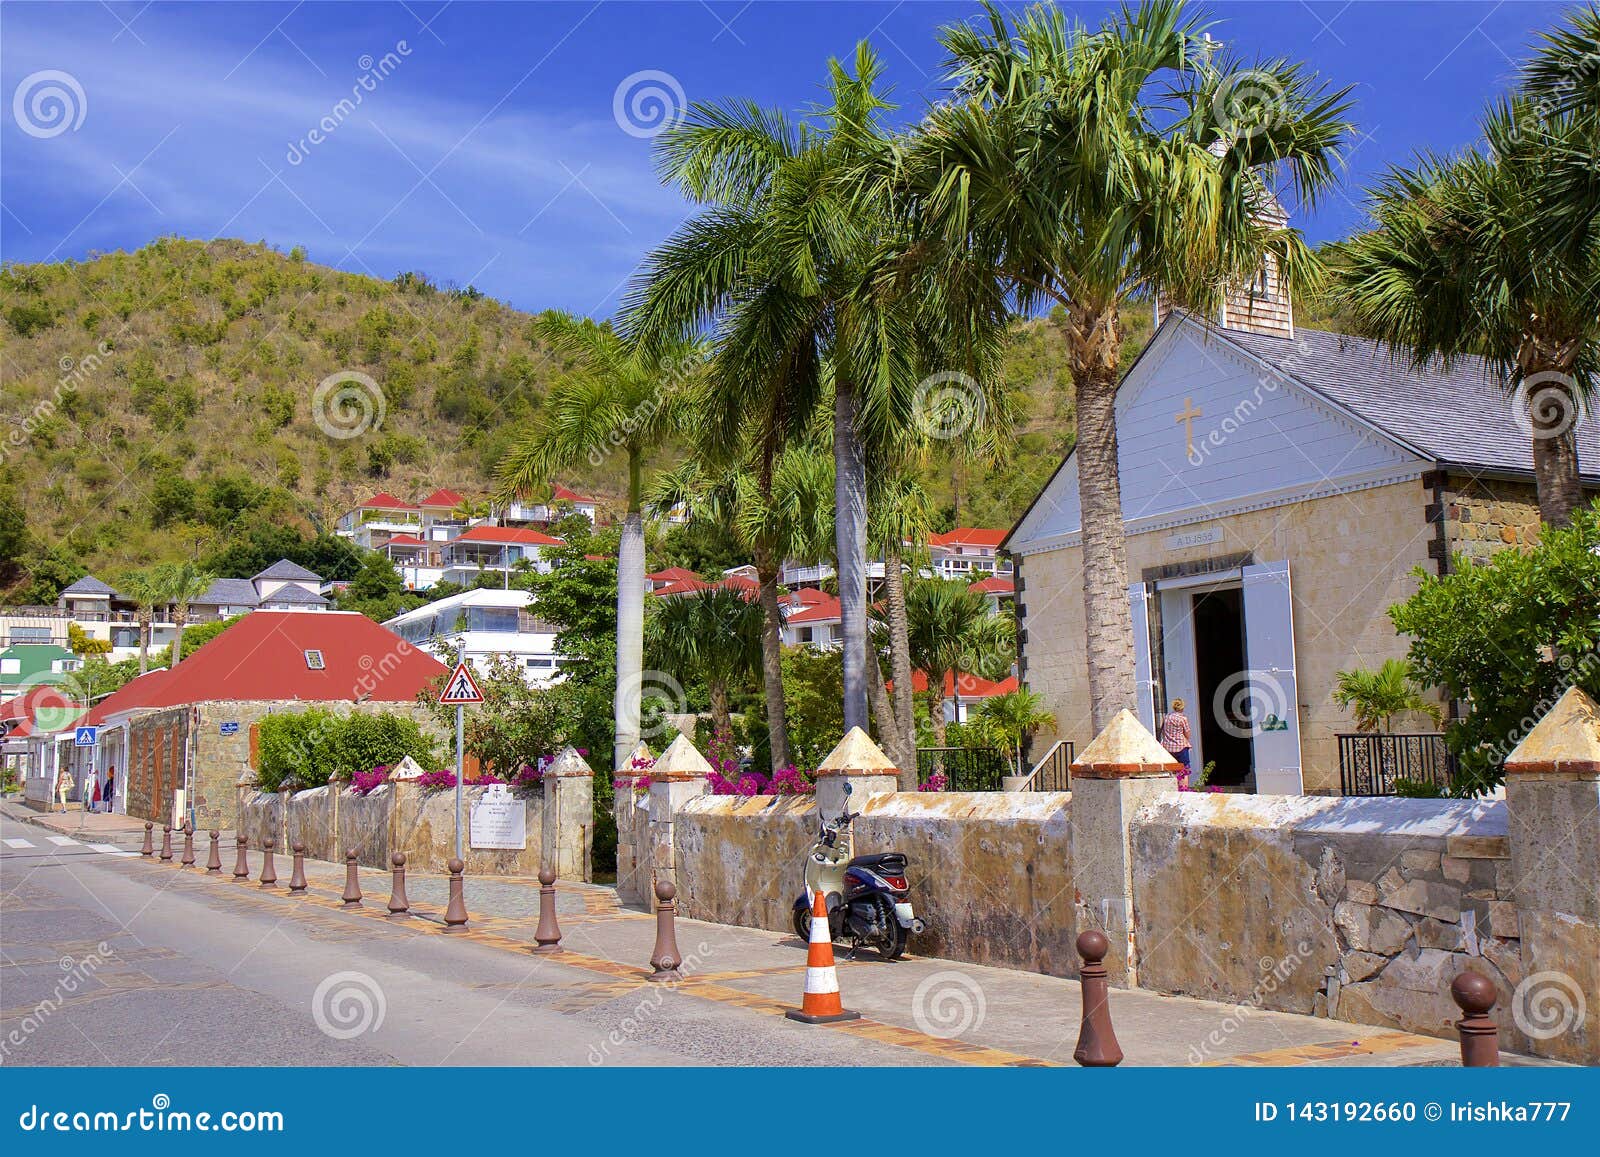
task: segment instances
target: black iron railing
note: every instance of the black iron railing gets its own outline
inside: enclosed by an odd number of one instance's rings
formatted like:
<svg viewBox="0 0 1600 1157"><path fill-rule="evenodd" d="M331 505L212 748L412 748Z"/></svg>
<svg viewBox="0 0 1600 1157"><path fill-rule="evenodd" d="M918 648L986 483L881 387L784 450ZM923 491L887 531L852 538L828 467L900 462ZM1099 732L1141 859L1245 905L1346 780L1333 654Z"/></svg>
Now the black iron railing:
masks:
<svg viewBox="0 0 1600 1157"><path fill-rule="evenodd" d="M1456 760L1446 747L1444 734L1438 733L1388 734L1382 733L1337 734L1342 794L1349 796L1384 796L1396 794L1396 780L1403 780L1431 784L1445 791L1456 774Z"/></svg>
<svg viewBox="0 0 1600 1157"><path fill-rule="evenodd" d="M1028 790L1062 792L1070 790L1070 767L1075 757L1075 744L1070 741L1062 741L1055 744L1042 760L1036 766L1027 785Z"/></svg>
<svg viewBox="0 0 1600 1157"><path fill-rule="evenodd" d="M943 790L966 792L1002 790L1002 778L1011 773L1009 763L1003 753L997 749L937 747L917 749L918 784L926 783L936 774L944 778Z"/></svg>

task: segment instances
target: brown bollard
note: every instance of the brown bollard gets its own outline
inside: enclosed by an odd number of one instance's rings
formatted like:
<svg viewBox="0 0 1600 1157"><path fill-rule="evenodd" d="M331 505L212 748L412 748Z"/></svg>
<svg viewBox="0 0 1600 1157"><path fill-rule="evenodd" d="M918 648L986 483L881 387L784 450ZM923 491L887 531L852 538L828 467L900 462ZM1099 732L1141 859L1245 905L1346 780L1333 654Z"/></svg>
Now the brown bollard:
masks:
<svg viewBox="0 0 1600 1157"><path fill-rule="evenodd" d="M1111 947L1105 933L1092 929L1078 935L1076 948L1083 961L1080 973L1082 1016L1079 1040L1073 1056L1079 1065L1086 1067L1114 1067L1124 1058L1115 1036L1109 1011L1107 971L1102 961Z"/></svg>
<svg viewBox="0 0 1600 1157"><path fill-rule="evenodd" d="M274 853L275 841L270 837L263 843L263 865L259 879L260 887L264 889L275 888L277 881L274 862Z"/></svg>
<svg viewBox="0 0 1600 1157"><path fill-rule="evenodd" d="M236 862L233 875L236 879L243 879L247 880L250 874L247 855L247 839L243 832L236 831Z"/></svg>
<svg viewBox="0 0 1600 1157"><path fill-rule="evenodd" d="M183 831L184 836L183 853L180 862L181 866L186 868L194 866L196 862L194 851L194 831L192 823L186 821Z"/></svg>
<svg viewBox="0 0 1600 1157"><path fill-rule="evenodd" d="M654 951L650 961L653 971L647 979L654 981L669 981L681 979L679 968L683 960L675 939L675 886L669 882L659 881L653 886L657 900L657 931Z"/></svg>
<svg viewBox="0 0 1600 1157"><path fill-rule="evenodd" d="M173 858L173 849L171 836L172 832L170 825L163 825L163 835L159 858L162 862L170 862Z"/></svg>
<svg viewBox="0 0 1600 1157"><path fill-rule="evenodd" d="M145 857L150 857L154 854L153 839L153 823L148 821L144 825L144 838L140 854Z"/></svg>
<svg viewBox="0 0 1600 1157"><path fill-rule="evenodd" d="M1456 977L1450 987L1451 997L1464 1015L1457 1023L1463 1067L1497 1067L1499 1063L1498 1026L1489 1014L1498 998L1493 982L1478 972L1467 970Z"/></svg>
<svg viewBox="0 0 1600 1157"><path fill-rule="evenodd" d="M390 918L404 918L409 916L409 904L405 887L405 866L406 858L404 853L396 852L391 857L393 869L391 895L388 902L388 910Z"/></svg>
<svg viewBox="0 0 1600 1157"><path fill-rule="evenodd" d="M297 842L293 846L293 853L292 870L289 888L291 894L304 895L307 891L307 883L304 870L304 858L305 844Z"/></svg>
<svg viewBox="0 0 1600 1157"><path fill-rule="evenodd" d="M444 914L445 932L464 932L469 917L464 900L464 863L459 859L453 858L448 861L448 869L450 874L448 903Z"/></svg>
<svg viewBox="0 0 1600 1157"><path fill-rule="evenodd" d="M539 920L535 935L536 945L533 951L537 953L551 953L560 951L561 932L558 923L556 911L555 872L546 866L540 872Z"/></svg>
<svg viewBox="0 0 1600 1157"><path fill-rule="evenodd" d="M357 859L357 852L349 851L346 856L346 880L342 899L344 908L362 907L362 894L360 886Z"/></svg>
<svg viewBox="0 0 1600 1157"><path fill-rule="evenodd" d="M207 874L220 874L222 869L219 846L220 832L213 828L209 833L209 850L206 870Z"/></svg>

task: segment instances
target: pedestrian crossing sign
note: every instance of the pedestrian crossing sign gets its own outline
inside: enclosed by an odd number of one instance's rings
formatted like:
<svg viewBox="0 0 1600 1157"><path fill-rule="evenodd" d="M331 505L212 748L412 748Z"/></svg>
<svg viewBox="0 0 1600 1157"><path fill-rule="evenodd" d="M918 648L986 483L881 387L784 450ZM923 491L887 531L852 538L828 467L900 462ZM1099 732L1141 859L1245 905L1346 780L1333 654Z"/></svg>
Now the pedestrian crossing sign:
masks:
<svg viewBox="0 0 1600 1157"><path fill-rule="evenodd" d="M74 747L95 747L97 743L97 728L93 726L80 726L75 728L74 741Z"/></svg>
<svg viewBox="0 0 1600 1157"><path fill-rule="evenodd" d="M472 673L470 665L466 661L462 661L455 667L446 683L438 702L444 705L461 705L482 703L484 698Z"/></svg>

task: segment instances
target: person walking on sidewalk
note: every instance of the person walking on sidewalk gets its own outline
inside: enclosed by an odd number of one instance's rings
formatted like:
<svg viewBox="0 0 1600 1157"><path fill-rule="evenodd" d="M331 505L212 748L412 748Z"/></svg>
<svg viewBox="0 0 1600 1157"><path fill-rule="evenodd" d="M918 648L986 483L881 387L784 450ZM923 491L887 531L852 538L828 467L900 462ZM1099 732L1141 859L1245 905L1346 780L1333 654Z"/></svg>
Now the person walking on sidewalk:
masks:
<svg viewBox="0 0 1600 1157"><path fill-rule="evenodd" d="M74 781L69 769L62 767L58 773L56 785L56 793L62 814L68 811L67 805L69 796L74 786Z"/></svg>

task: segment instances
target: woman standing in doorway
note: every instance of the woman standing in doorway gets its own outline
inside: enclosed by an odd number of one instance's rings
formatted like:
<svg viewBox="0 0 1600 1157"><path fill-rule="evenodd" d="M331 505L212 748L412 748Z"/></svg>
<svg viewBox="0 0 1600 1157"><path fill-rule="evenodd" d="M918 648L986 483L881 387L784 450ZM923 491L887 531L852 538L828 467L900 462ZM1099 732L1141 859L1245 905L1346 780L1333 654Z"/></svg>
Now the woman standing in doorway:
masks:
<svg viewBox="0 0 1600 1157"><path fill-rule="evenodd" d="M1190 723L1184 712L1185 703L1183 699L1179 698L1171 701L1171 708L1163 719L1159 739L1161 746L1171 754L1175 760L1182 764L1187 775L1190 769L1191 736Z"/></svg>
<svg viewBox="0 0 1600 1157"><path fill-rule="evenodd" d="M107 813L112 813L114 809L115 784L116 774L114 764L108 768L104 791L104 808Z"/></svg>

